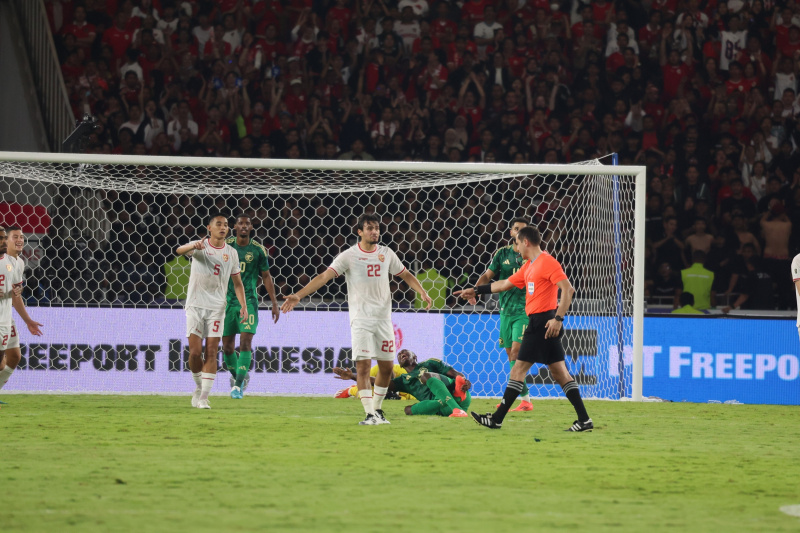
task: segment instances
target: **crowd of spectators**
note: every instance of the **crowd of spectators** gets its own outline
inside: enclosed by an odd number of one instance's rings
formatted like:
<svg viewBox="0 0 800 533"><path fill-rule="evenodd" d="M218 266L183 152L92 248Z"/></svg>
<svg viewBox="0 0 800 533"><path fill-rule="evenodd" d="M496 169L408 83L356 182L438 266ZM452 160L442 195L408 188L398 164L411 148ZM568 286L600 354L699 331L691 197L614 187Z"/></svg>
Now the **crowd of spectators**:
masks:
<svg viewBox="0 0 800 533"><path fill-rule="evenodd" d="M800 4L792 0L662 0L640 1L500 0L492 1L358 0L46 0L69 97L77 117L89 112L100 120L87 151L98 153L282 158L512 162L574 162L618 152L621 164L645 165L648 169L647 234L647 292L652 301L676 301L698 257L713 276L708 305L767 308L793 307L789 261L800 247L800 167L797 76L800 65Z"/></svg>

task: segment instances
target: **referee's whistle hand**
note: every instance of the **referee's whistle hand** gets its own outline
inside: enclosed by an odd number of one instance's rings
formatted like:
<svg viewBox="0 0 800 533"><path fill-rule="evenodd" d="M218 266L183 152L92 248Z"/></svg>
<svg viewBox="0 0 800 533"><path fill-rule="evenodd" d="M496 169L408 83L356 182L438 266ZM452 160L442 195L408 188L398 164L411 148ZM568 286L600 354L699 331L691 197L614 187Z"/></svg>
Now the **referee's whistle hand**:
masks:
<svg viewBox="0 0 800 533"><path fill-rule="evenodd" d="M546 339L553 338L557 337L561 331L562 323L554 319L550 319L546 324L546 328L545 337Z"/></svg>

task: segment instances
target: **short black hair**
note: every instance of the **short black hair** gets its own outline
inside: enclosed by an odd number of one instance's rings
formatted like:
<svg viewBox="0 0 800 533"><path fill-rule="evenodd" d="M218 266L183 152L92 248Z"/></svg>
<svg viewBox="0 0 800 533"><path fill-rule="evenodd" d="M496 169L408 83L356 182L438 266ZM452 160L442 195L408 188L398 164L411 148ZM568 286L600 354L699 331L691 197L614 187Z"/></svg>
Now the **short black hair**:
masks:
<svg viewBox="0 0 800 533"><path fill-rule="evenodd" d="M211 224L215 218L221 217L225 219L227 222L227 216L220 212L213 212L208 215L206 226L212 225Z"/></svg>
<svg viewBox="0 0 800 533"><path fill-rule="evenodd" d="M16 225L12 225L4 228L5 231L9 233L12 231L22 231L21 227L20 227Z"/></svg>
<svg viewBox="0 0 800 533"><path fill-rule="evenodd" d="M681 307L689 305L690 306L694 306L695 302L695 299L692 293L688 292L682 292L679 298L680 305Z"/></svg>
<svg viewBox="0 0 800 533"><path fill-rule="evenodd" d="M522 217L516 217L509 222L510 226L512 226L517 223L521 223L527 225L525 226L530 225L530 223L526 218Z"/></svg>
<svg viewBox="0 0 800 533"><path fill-rule="evenodd" d="M252 217L249 213L243 212L239 214L238 214L235 219L237 221L241 218L246 218L252 220Z"/></svg>
<svg viewBox="0 0 800 533"><path fill-rule="evenodd" d="M357 229L363 231L366 224L370 223L374 223L380 225L381 218L377 214L373 213L363 213L359 218L357 224Z"/></svg>
<svg viewBox="0 0 800 533"><path fill-rule="evenodd" d="M539 246L541 243L541 234L537 228L533 226L527 226L521 229L520 229L517 235L517 239L521 242L522 240L526 240L532 245Z"/></svg>

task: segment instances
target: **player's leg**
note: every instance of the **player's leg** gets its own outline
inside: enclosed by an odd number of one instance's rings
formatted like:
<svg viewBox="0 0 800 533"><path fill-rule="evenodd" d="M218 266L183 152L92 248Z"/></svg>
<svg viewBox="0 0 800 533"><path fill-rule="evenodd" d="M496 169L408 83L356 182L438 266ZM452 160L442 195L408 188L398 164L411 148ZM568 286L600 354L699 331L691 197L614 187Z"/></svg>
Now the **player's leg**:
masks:
<svg viewBox="0 0 800 533"><path fill-rule="evenodd" d="M405 407L404 411L406 415L412 416L424 416L439 415L443 407L453 412L443 404L440 400L425 400Z"/></svg>
<svg viewBox="0 0 800 533"><path fill-rule="evenodd" d="M388 391L388 387L392 374L395 355L395 339L394 328L391 321L382 321L374 325L372 332L373 345L377 362L378 370L375 380L373 394L373 407L378 418L383 422L388 423L382 409L382 404Z"/></svg>
<svg viewBox="0 0 800 533"><path fill-rule="evenodd" d="M202 380L203 354L203 342L202 338L194 334L190 334L188 339L189 349L189 357L188 364L194 381L196 386L192 396L192 407L197 407L201 392Z"/></svg>
<svg viewBox="0 0 800 533"><path fill-rule="evenodd" d="M380 423L374 411L372 386L370 378L371 362L375 352L372 332L361 324L355 321L351 326L351 340L353 357L355 361L356 369L356 379L358 390L358 395L367 416L359 425L376 425Z"/></svg>
<svg viewBox="0 0 800 533"><path fill-rule="evenodd" d="M516 408L510 410L515 412L522 411L532 411L533 407L530 398L530 392L525 381L527 376L523 380L523 388L519 395L520 403ZM521 345L521 342L513 342L509 351L510 366L512 370L516 363Z"/></svg>
<svg viewBox="0 0 800 533"><path fill-rule="evenodd" d="M10 329L9 338L4 352L0 357L0 361L3 361L3 365L0 369L0 390L6 384L17 367L21 359L21 355L18 332L16 326L13 321Z"/></svg>
<svg viewBox="0 0 800 533"><path fill-rule="evenodd" d="M454 398L452 393L447 388L453 381L448 377L426 372L419 376L420 382L428 388L437 400L443 404L441 413L444 416L450 416L456 410L460 410L460 406Z"/></svg>
<svg viewBox="0 0 800 533"><path fill-rule="evenodd" d="M208 397L213 385L216 375L218 367L217 356L219 351L220 337L207 337L205 341L205 348L201 376L201 393L198 403L198 407L202 409L211 409L208 401Z"/></svg>
<svg viewBox="0 0 800 533"><path fill-rule="evenodd" d="M243 392L243 385L249 371L252 360L252 341L255 333L250 332L243 332L240 335L240 350L236 368L236 377L235 386Z"/></svg>
<svg viewBox="0 0 800 533"><path fill-rule="evenodd" d="M222 333L223 358L226 368L231 375L230 380L230 385L232 390L235 385L236 371L238 364L238 358L235 351L236 345L236 335L240 333L239 326L239 320L240 306L236 305L228 305L225 310L223 334Z"/></svg>
<svg viewBox="0 0 800 533"><path fill-rule="evenodd" d="M591 431L593 428L593 423L586 410L582 399L578 385L569 373L564 361L562 360L548 365L549 371L554 380L561 386L563 391L575 410L578 419L567 431Z"/></svg>

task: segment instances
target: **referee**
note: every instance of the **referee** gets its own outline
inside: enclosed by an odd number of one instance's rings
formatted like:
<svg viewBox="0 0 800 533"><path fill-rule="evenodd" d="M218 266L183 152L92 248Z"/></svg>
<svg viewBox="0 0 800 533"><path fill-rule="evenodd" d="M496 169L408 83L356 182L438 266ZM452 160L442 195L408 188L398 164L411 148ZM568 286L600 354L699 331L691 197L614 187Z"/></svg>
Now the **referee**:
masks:
<svg viewBox="0 0 800 533"><path fill-rule="evenodd" d="M472 416L478 424L495 429L499 429L510 407L523 389L526 376L534 363L547 365L551 375L561 387L574 408L578 418L567 431L579 432L593 430L593 423L585 409L578 386L565 366L565 353L561 342L563 318L571 303L574 290L558 261L549 254L541 249L541 234L534 226L528 226L519 230L516 237L517 249L527 262L514 274L507 279L455 292L454 295L469 300L477 295L507 291L515 287L526 289L526 312L530 321L524 333L516 364L512 367L508 384L501 402L494 413L482 415L472 412ZM557 302L559 288L562 294L561 303Z"/></svg>

